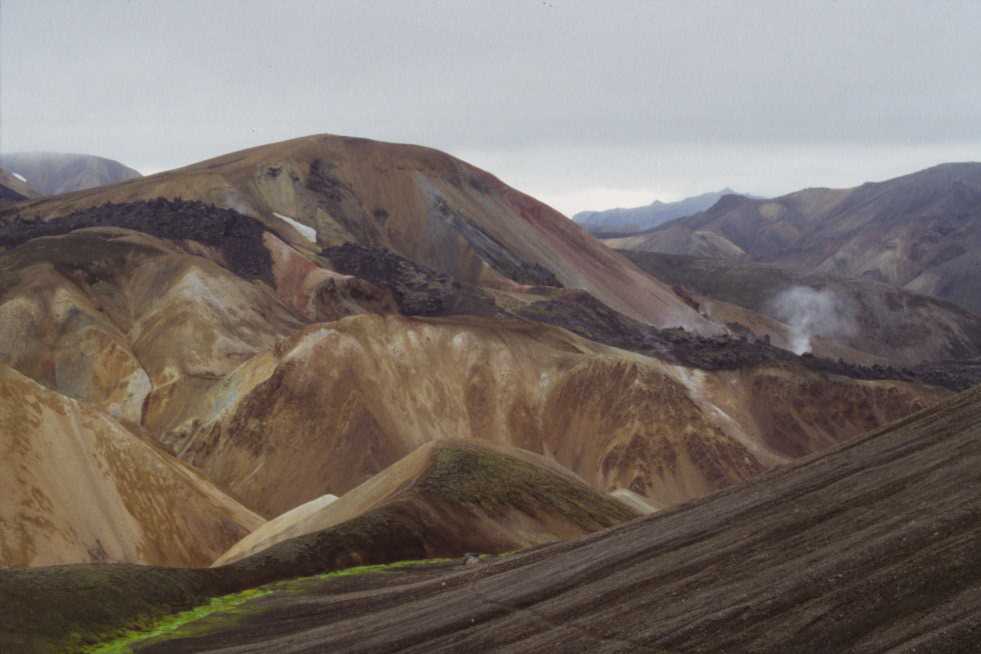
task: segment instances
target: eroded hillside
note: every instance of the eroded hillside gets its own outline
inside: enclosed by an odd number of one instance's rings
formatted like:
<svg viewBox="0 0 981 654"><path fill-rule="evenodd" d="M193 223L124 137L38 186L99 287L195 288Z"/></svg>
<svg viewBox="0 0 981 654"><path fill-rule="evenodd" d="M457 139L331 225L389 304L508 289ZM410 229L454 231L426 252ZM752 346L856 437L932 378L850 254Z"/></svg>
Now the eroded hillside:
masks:
<svg viewBox="0 0 981 654"><path fill-rule="evenodd" d="M923 408L966 383L943 372L866 368L793 354L711 319L689 295L650 276L546 207L463 162L423 148L320 135L245 151L172 172L64 196L12 205L0 218L0 360L49 389L154 440L263 518L274 518L325 495L343 496L420 448L445 439L465 439L527 450L577 475L596 491L632 493L660 509L699 497ZM129 552L127 560L155 561ZM77 551L77 561L96 557Z"/></svg>
<svg viewBox="0 0 981 654"><path fill-rule="evenodd" d="M263 520L155 445L140 438L97 409L44 388L6 366L0 364L0 448L5 453L0 462L3 492L0 496L0 566L31 566L90 561L151 563L161 565L199 566L208 564L225 549L262 524Z"/></svg>

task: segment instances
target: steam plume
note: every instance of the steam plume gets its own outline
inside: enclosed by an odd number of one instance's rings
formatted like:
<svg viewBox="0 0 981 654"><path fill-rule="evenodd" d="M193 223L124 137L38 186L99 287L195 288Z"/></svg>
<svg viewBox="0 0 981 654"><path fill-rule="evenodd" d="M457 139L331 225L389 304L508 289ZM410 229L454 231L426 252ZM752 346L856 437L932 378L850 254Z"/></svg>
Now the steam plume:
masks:
<svg viewBox="0 0 981 654"><path fill-rule="evenodd" d="M845 337L854 333L855 326L851 310L830 289L818 290L804 286L795 286L782 291L772 300L771 305L777 318L789 325L791 329L791 348L797 355L812 351L812 338L817 336L828 337Z"/></svg>

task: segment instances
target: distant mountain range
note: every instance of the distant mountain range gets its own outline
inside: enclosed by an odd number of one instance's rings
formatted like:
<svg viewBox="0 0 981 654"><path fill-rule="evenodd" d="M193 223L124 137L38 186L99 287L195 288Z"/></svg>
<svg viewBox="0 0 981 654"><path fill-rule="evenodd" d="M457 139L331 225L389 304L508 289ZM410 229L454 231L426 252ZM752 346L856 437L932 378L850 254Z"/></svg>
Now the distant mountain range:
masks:
<svg viewBox="0 0 981 654"><path fill-rule="evenodd" d="M606 240L615 248L771 263L793 270L870 279L952 301L975 312L981 312L981 162L943 164L905 176L846 189L810 188L769 200L728 196L703 212L663 224L648 233Z"/></svg>
<svg viewBox="0 0 981 654"><path fill-rule="evenodd" d="M651 229L669 221L703 211L711 207L725 195L738 194L730 188L725 188L719 191L706 193L673 202L663 202L656 200L649 205L630 208L619 208L597 211L586 211L575 214L572 219L592 234L631 234Z"/></svg>
<svg viewBox="0 0 981 654"><path fill-rule="evenodd" d="M83 190L112 184L140 177L139 172L116 161L92 155L45 152L23 152L19 153L0 154L0 167L19 177L39 194L47 196Z"/></svg>

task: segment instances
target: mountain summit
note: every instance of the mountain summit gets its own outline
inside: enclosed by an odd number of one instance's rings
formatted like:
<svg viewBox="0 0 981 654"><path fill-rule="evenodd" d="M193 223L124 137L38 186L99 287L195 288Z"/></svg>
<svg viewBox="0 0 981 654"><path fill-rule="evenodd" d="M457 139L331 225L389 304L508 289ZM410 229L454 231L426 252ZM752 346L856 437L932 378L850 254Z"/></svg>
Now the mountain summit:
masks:
<svg viewBox="0 0 981 654"><path fill-rule="evenodd" d="M694 214L709 208L725 195L740 195L729 187L719 191L706 193L673 202L663 202L656 200L649 205L631 208L617 208L599 211L586 211L575 214L572 219L593 234L613 233L628 234L648 230L674 219Z"/></svg>

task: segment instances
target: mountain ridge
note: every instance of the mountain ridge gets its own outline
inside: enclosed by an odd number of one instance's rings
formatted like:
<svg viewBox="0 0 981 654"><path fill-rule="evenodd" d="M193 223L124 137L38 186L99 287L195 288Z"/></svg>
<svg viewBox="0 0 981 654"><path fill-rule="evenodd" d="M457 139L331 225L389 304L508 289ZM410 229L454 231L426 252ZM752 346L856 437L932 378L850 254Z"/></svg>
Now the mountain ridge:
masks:
<svg viewBox="0 0 981 654"><path fill-rule="evenodd" d="M604 210L582 211L573 215L572 220L594 235L642 233L675 219L690 215L709 208L723 197L729 195L742 195L728 187L719 191L703 193L672 202L653 201L651 204L637 207L620 207Z"/></svg>
<svg viewBox="0 0 981 654"><path fill-rule="evenodd" d="M90 154L67 153L47 151L31 151L0 154L0 166L7 168L20 175L41 195L50 196L109 185L142 176L139 172L114 160Z"/></svg>
<svg viewBox="0 0 981 654"><path fill-rule="evenodd" d="M734 199L695 215L673 221L640 236L609 239L606 244L619 248L728 259L746 259L806 272L825 273L875 280L954 302L974 312L981 312L981 201L981 162L952 162L939 165L891 179L844 189L812 188L768 200Z"/></svg>

